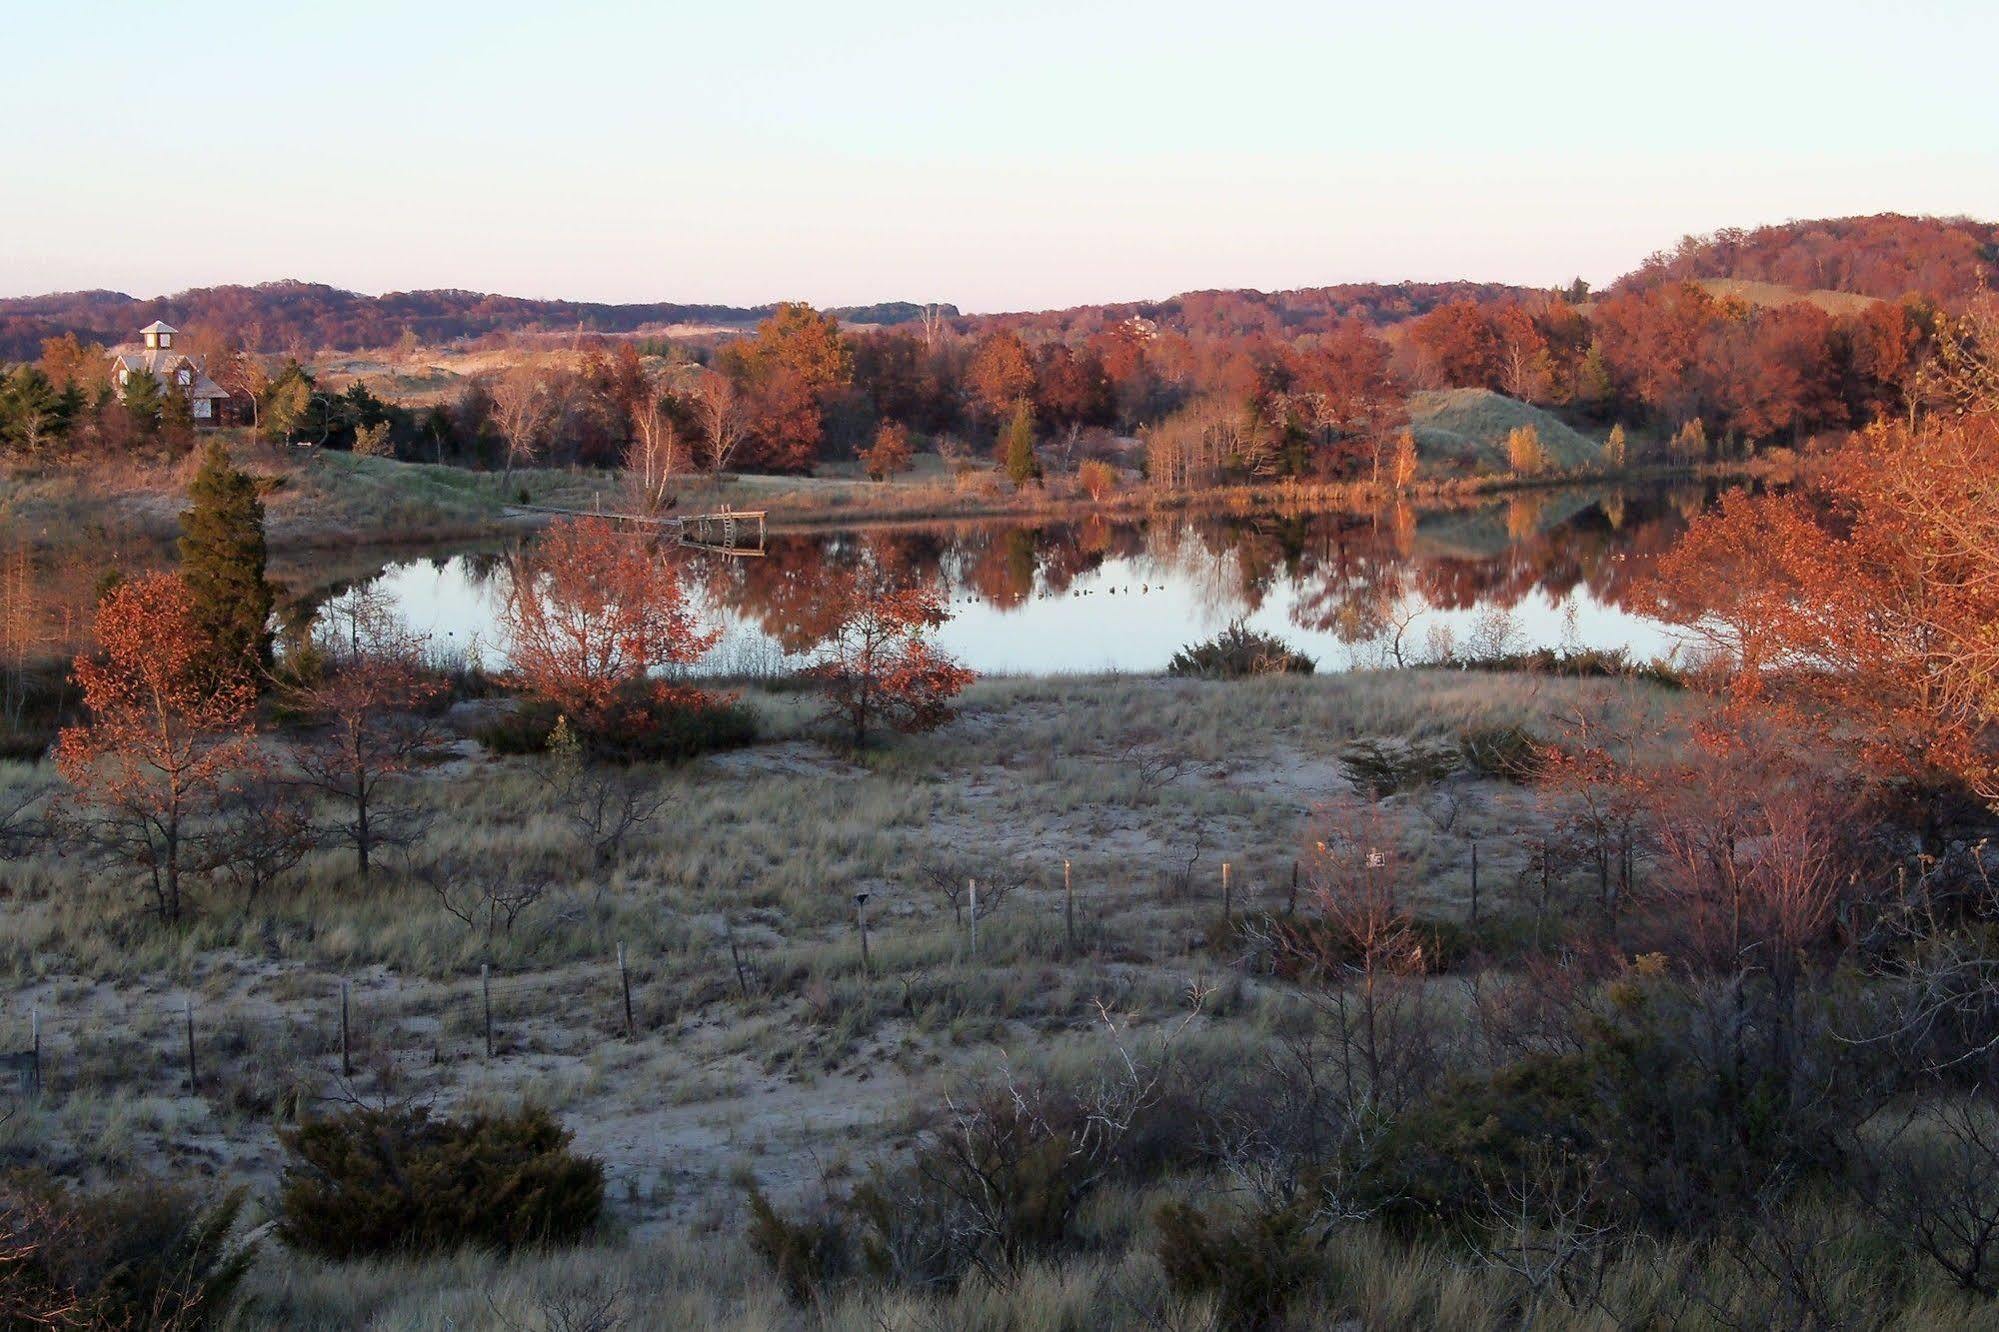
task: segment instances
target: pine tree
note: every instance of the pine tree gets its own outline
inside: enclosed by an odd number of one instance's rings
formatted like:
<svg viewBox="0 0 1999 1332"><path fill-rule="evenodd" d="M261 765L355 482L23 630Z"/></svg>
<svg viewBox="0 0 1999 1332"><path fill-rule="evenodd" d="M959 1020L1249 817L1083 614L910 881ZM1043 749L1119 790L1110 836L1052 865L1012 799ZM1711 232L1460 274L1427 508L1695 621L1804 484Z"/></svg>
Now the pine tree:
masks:
<svg viewBox="0 0 1999 1332"><path fill-rule="evenodd" d="M160 380L148 371L139 370L128 373L121 386L123 406L136 432L141 436L150 437L158 433L165 405L164 394Z"/></svg>
<svg viewBox="0 0 1999 1332"><path fill-rule="evenodd" d="M1035 426L1032 407L1024 398L1017 402L1013 416L1001 439L1000 456L1002 465L1009 478L1018 486L1040 481L1043 474L1040 461L1035 451Z"/></svg>
<svg viewBox="0 0 1999 1332"><path fill-rule="evenodd" d="M217 672L256 671L271 661L270 622L275 595L265 578L266 550L264 508L254 479L232 465L220 441L210 441L189 491L190 507L182 514L181 571L194 600L194 621L210 643Z"/></svg>

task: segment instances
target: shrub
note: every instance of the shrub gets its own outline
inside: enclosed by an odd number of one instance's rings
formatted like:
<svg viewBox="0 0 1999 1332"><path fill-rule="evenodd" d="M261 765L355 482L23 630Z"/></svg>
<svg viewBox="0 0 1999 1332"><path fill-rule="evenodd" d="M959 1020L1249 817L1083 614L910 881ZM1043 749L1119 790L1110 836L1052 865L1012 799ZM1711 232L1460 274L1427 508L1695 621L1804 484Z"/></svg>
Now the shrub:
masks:
<svg viewBox="0 0 1999 1332"><path fill-rule="evenodd" d="M1292 1301L1315 1281L1322 1268L1312 1234L1310 1208L1301 1202L1220 1219L1183 1202L1169 1202L1158 1209L1156 1251L1169 1288L1183 1297L1213 1295L1218 1324L1225 1328L1258 1329L1280 1324Z"/></svg>
<svg viewBox="0 0 1999 1332"><path fill-rule="evenodd" d="M810 1305L848 1268L850 1258L848 1239L838 1215L830 1207L803 1221L793 1221L778 1213L759 1189L751 1188L746 1199L751 1218L746 1239L752 1251L766 1262L792 1302L802 1306Z"/></svg>
<svg viewBox="0 0 1999 1332"><path fill-rule="evenodd" d="M684 761L704 754L753 744L759 731L755 712L736 699L690 691L640 700L623 716L629 725L615 732L593 732L571 723L589 759L614 762ZM565 720L554 706L537 700L520 700L516 705L477 728L475 738L495 754L526 755L545 753L558 724Z"/></svg>
<svg viewBox="0 0 1999 1332"><path fill-rule="evenodd" d="M1078 486L1094 501L1100 501L1117 488L1118 476L1116 469L1106 462L1094 459L1082 461L1078 468L1077 477Z"/></svg>
<svg viewBox="0 0 1999 1332"><path fill-rule="evenodd" d="M474 734L479 743L496 754L509 755L539 754L545 751L560 717L554 706L521 699L517 705L506 709L478 727Z"/></svg>
<svg viewBox="0 0 1999 1332"><path fill-rule="evenodd" d="M1167 669L1169 676L1214 680L1228 680L1269 675L1290 674L1309 675L1314 671L1316 663L1275 636L1251 630L1239 619L1231 623L1213 639L1183 648L1172 659Z"/></svg>
<svg viewBox="0 0 1999 1332"><path fill-rule="evenodd" d="M335 1259L425 1252L471 1246L507 1251L528 1244L572 1244L596 1226L604 1196L602 1164L570 1151L571 1135L546 1111L531 1107L506 1116L479 1115L461 1120L434 1118L423 1108L360 1109L280 1134L292 1158L281 1187L277 1233L292 1248Z"/></svg>
<svg viewBox="0 0 1999 1332"><path fill-rule="evenodd" d="M1422 788L1450 776L1458 767L1459 755L1454 748L1440 744L1368 738L1349 743L1341 752L1341 763L1356 786L1376 799L1399 792Z"/></svg>
<svg viewBox="0 0 1999 1332"><path fill-rule="evenodd" d="M1518 783L1529 783L1537 777L1545 765L1546 748L1526 729L1517 725L1485 725L1465 728L1460 734L1460 749L1467 763L1474 769L1486 775Z"/></svg>
<svg viewBox="0 0 1999 1332"><path fill-rule="evenodd" d="M188 1191L145 1180L90 1194L75 1194L38 1173L26 1172L0 1180L0 1326L200 1329L221 1324L255 1253L252 1245L231 1245L230 1238L242 1201L240 1192L204 1209Z"/></svg>

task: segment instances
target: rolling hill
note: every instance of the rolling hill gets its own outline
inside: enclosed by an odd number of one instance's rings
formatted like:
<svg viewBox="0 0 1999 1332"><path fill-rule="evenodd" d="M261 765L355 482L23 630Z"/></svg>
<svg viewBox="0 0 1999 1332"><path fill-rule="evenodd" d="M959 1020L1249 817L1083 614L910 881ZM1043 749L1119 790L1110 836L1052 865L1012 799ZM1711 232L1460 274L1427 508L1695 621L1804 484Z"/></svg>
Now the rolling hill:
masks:
<svg viewBox="0 0 1999 1332"><path fill-rule="evenodd" d="M1485 389L1463 388L1412 393L1408 407L1421 461L1435 467L1504 471L1508 466L1506 438L1518 426L1534 426L1553 466L1565 469L1583 466L1598 459L1600 445L1544 410Z"/></svg>

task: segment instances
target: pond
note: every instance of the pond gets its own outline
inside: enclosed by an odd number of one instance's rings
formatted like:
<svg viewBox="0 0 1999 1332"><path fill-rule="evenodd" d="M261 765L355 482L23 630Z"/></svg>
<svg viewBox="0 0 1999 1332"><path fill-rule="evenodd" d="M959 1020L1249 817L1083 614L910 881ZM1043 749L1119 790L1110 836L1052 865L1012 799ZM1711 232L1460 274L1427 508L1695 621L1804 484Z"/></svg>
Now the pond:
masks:
<svg viewBox="0 0 1999 1332"><path fill-rule="evenodd" d="M1161 671L1177 650L1238 620L1280 636L1331 670L1433 660L1449 650L1622 648L1641 660L1670 655L1678 639L1669 628L1628 608L1635 585L1714 493L1699 486L1639 492L1531 491L1482 507L1420 513L1406 508L1376 514L1256 515L1169 514L1054 522L989 521L887 526L775 536L761 559L668 548L705 620L725 632L705 671L751 675L782 670L808 657L827 629L816 576L826 567L873 560L935 587L951 605L952 621L937 635L941 644L981 673L1022 675ZM497 667L506 658L502 617L511 565L505 554L480 551L395 560L360 582L386 591L413 627L432 634L440 646Z"/></svg>

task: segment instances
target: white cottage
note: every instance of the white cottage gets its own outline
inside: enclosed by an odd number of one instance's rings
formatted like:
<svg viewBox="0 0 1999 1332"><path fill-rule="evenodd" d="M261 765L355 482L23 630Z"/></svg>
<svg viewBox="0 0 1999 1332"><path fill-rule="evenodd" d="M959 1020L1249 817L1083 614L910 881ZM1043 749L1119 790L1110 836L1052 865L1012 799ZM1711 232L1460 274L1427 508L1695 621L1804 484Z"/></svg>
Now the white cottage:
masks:
<svg viewBox="0 0 1999 1332"><path fill-rule="evenodd" d="M178 391L188 400L193 420L198 427L213 427L222 424L230 393L206 375L203 364L174 348L178 331L160 320L140 330L144 346L138 351L122 350L113 353L114 378L121 400L128 375L141 372L151 373L166 391Z"/></svg>

